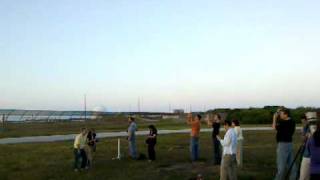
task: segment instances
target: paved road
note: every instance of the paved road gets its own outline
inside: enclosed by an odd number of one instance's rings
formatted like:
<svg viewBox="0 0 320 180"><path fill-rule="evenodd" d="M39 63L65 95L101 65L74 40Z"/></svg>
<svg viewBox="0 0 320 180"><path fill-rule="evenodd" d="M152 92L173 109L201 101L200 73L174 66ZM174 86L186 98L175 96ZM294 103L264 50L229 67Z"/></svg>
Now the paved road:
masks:
<svg viewBox="0 0 320 180"><path fill-rule="evenodd" d="M8 144L29 143L37 143L46 142L65 141L72 140L75 138L76 134L70 134L66 135L61 135L41 136L20 137L16 138L4 138L0 139L0 144ZM99 133L97 134L98 138L104 138L119 137L123 137L127 136L127 132L105 132L103 133ZM161 134L170 134L185 133L189 133L191 129L183 129L179 130L159 130L158 133ZM245 128L241 128L245 131L249 131L252 130L256 131L267 130L272 130L272 128L270 127L249 127ZM137 135L146 135L150 132L148 131L139 131L138 130ZM201 132L210 132L213 130L211 129L201 129Z"/></svg>

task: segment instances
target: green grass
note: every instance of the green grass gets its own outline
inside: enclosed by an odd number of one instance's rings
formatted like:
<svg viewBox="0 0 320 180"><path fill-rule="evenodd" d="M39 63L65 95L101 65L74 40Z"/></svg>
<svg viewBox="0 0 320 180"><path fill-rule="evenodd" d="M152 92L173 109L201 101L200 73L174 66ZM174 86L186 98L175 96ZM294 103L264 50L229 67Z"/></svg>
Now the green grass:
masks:
<svg viewBox="0 0 320 180"><path fill-rule="evenodd" d="M0 131L0 138L13 137L31 136L50 135L54 135L73 134L79 132L80 128L84 127L93 128L98 132L124 131L127 129L128 125L127 118L123 116L113 116L115 117L110 117L99 120L90 120L86 122L41 122L19 123L6 123L5 130ZM172 130L190 128L186 123L185 119L175 120L173 119L161 120L154 122L148 122L137 118L138 130L147 130L150 124L154 124L159 129L167 129ZM208 128L207 124L202 120L202 127ZM247 126L264 126L262 125L244 125Z"/></svg>
<svg viewBox="0 0 320 180"><path fill-rule="evenodd" d="M0 138L11 137L31 136L48 135L54 135L67 134L78 133L82 127L94 128L97 132L116 131L125 131L128 126L127 118L123 117L115 117L114 119L90 120L86 122L41 122L19 123L7 123L4 131L0 131ZM138 126L138 130L147 130L149 125L152 124L156 125L158 129L177 129L188 128L184 120L173 120L171 119L154 122L150 122L138 119L137 122Z"/></svg>
<svg viewBox="0 0 320 180"><path fill-rule="evenodd" d="M72 141L51 143L29 144L0 145L0 175L1 179L110 179L114 180L121 179L134 179L138 180L145 179L175 179L188 179L194 177L200 172L207 179L219 179L219 168L211 165L212 154L211 133L202 133L200 140L200 153L201 161L192 166L189 160L189 134L175 134L159 136L156 148L157 154L157 161L152 163L145 161L134 161L126 159L127 153L127 143L123 138L122 143L122 152L125 157L123 160L110 160L115 156L117 151L116 147L117 143L116 139L102 139L98 145L93 169L88 171L75 173L72 168L73 158L72 145ZM276 170L275 155L276 151L275 132L271 131L247 131L243 133L245 137L244 148L244 167L239 170L239 179L256 179L260 180L267 179L272 179ZM138 140L138 151L142 153L146 153L145 137L139 135ZM296 144L295 149L297 151L298 139L298 132L295 139Z"/></svg>

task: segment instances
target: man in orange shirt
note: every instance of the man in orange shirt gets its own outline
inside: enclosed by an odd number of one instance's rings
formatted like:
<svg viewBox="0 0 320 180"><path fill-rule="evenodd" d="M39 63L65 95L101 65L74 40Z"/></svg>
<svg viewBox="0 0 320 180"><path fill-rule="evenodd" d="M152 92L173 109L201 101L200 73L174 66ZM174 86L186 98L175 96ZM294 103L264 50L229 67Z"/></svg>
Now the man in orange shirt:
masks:
<svg viewBox="0 0 320 180"><path fill-rule="evenodd" d="M191 139L190 143L191 159L193 161L197 161L199 157L199 143L200 125L201 115L199 114L197 114L193 119L192 114L193 113L189 113L187 117L187 124L191 125Z"/></svg>

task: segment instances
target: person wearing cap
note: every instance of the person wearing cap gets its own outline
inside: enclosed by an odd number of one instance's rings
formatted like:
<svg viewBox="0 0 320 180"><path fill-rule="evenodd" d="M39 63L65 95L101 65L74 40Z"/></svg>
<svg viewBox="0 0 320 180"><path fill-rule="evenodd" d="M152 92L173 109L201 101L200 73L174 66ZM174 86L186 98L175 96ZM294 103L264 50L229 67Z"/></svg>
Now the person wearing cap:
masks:
<svg viewBox="0 0 320 180"><path fill-rule="evenodd" d="M224 126L226 133L223 140L218 135L217 138L220 142L223 148L223 156L220 171L220 180L237 180L237 163L236 159L237 147L237 135L234 128L233 129L232 125L231 121L226 120L224 123Z"/></svg>
<svg viewBox="0 0 320 180"><path fill-rule="evenodd" d="M310 180L319 180L320 178L320 121L318 120L311 124L310 125L310 130L312 134L312 136L308 139L306 147L308 150L310 154Z"/></svg>
<svg viewBox="0 0 320 180"><path fill-rule="evenodd" d="M292 167L290 173L290 178L291 180L295 180L297 175L297 171L296 166L293 161L294 161L293 148L292 138L295 131L295 121L290 117L290 113L289 109L283 108L281 108L274 114L272 127L276 130L277 152L277 173L275 179L278 180L283 180L285 179L287 174L288 174L288 170L292 164Z"/></svg>
<svg viewBox="0 0 320 180"><path fill-rule="evenodd" d="M200 125L201 115L199 114L197 114L193 119L192 114L193 113L189 113L187 117L187 124L191 125L191 138L190 143L191 157L191 161L193 162L198 160L199 158L199 141L200 129Z"/></svg>
<svg viewBox="0 0 320 180"><path fill-rule="evenodd" d="M310 131L308 120L312 120L314 115L312 112L308 112L301 117L302 129L302 135L303 151L301 163L300 168L300 175L299 180L309 180L310 178L310 153L308 149L306 147L306 143L307 141L311 136L312 135Z"/></svg>

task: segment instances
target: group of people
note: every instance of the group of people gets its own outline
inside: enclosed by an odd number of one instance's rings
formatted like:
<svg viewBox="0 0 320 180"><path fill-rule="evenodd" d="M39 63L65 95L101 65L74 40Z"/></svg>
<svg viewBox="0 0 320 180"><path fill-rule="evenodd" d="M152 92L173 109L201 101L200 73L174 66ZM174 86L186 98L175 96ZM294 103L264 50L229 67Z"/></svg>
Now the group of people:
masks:
<svg viewBox="0 0 320 180"><path fill-rule="evenodd" d="M303 156L302 160L298 161L294 156L293 145L293 137L296 127L295 121L291 118L289 109L281 108L274 114L272 126L276 131L277 152L277 172L275 176L275 180L287 180L285 179L296 180L300 172L299 180L320 180L320 122L317 118L316 113L307 113L302 118L302 122L303 126L302 130L303 144L299 150ZM220 180L237 180L237 167L243 167L243 136L239 121L235 119L231 121L224 120L223 125L226 132L223 139L220 136L220 132L222 121L220 114L208 114L206 118L207 125L212 129L212 137L213 163L220 166ZM82 128L81 133L75 137L74 148L75 163L74 165L75 171L79 171L79 162L81 169L89 168L92 164L92 152L95 152L96 144L97 140L96 135L93 129L88 132L86 128ZM191 125L190 142L190 153L192 162L199 160L199 142L202 116L199 114L193 116L191 112L187 117L187 124ZM127 131L128 135L127 140L128 140L129 156L134 160L139 159L137 152L136 137L137 125L134 117L128 117L129 125ZM148 153L148 158L150 162L154 161L156 157L155 147L157 142L157 128L153 125L149 125L149 133L146 138L147 149Z"/></svg>
<svg viewBox="0 0 320 180"><path fill-rule="evenodd" d="M129 126L127 131L128 133L128 139L127 137L128 142L129 152L129 156L134 160L140 158L137 153L136 138L137 125L134 117L129 117ZM155 160L156 158L155 146L157 142L157 130L155 126L154 125L150 125L148 126L149 130L149 134L147 136L146 141L148 153L149 162L151 162Z"/></svg>
<svg viewBox="0 0 320 180"><path fill-rule="evenodd" d="M301 180L320 180L320 122L317 117L317 113L313 112L306 113L302 118L302 122L303 126L302 131L302 144L296 156L294 156L293 145L292 141L294 133L296 128L295 121L291 118L289 110L285 108L281 108L273 115L273 127L277 132L276 138L277 142L277 169L276 180L282 180L286 179L295 180L299 178ZM302 160L298 159L300 153L302 153ZM300 176L297 175L300 173Z"/></svg>
<svg viewBox="0 0 320 180"><path fill-rule="evenodd" d="M92 129L88 130L87 128L81 128L81 133L77 135L74 141L74 159L75 157L74 166L74 171L80 171L78 170L88 169L92 166L93 160L93 154L96 150L96 143L98 142L95 131L96 130Z"/></svg>
<svg viewBox="0 0 320 180"><path fill-rule="evenodd" d="M233 180L237 179L237 166L241 167L243 162L242 157L243 150L242 146L243 136L239 121L235 119L231 121L227 120L224 121L224 128L226 132L223 139L219 136L221 123L222 123L221 116L218 114L208 114L206 119L208 126L212 128L213 159L214 165L220 165L220 180L226 180L228 179ZM191 161L193 162L199 160L199 143L201 124L201 115L197 114L194 118L190 112L187 117L187 122L191 127L191 138L190 143ZM222 155L220 154L222 150Z"/></svg>

